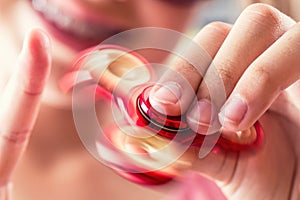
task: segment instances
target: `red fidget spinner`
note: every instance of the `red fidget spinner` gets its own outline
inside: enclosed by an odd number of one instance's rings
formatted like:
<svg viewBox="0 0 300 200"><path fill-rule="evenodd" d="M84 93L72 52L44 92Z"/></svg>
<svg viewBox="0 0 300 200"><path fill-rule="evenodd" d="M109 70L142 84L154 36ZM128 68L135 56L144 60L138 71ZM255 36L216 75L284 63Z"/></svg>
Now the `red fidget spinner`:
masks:
<svg viewBox="0 0 300 200"><path fill-rule="evenodd" d="M101 127L102 140L95 140L100 159L119 174L127 179L140 184L154 185L166 183L171 180L180 173L180 171L190 166L194 157L190 151L191 148L200 148L205 140L210 140L210 135L207 136L195 133L189 127L184 116L168 116L159 112L152 107L149 98L150 91L155 84L157 75L150 64L142 56L135 52L118 46L110 45L105 45L92 48L82 52L74 65L73 71L67 74L62 80L62 89L66 92L75 87L79 87L83 92L81 96L85 96L86 92L90 92L88 88L93 88L96 103L100 101L100 106L102 111L98 120ZM260 145L263 139L263 131L257 121L254 126L245 131L256 135L256 139L250 143L242 144L228 140L218 133L221 137L213 137L211 142L214 147L227 151L243 151ZM172 161L165 161L172 157Z"/></svg>

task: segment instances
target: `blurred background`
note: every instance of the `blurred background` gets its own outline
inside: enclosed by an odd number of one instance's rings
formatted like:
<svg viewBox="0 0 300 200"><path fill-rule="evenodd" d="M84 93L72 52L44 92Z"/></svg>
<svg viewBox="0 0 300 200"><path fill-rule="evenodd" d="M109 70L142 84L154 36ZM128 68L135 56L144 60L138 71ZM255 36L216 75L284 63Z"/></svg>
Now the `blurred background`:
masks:
<svg viewBox="0 0 300 200"><path fill-rule="evenodd" d="M197 33L204 25L214 21L220 21L230 23L234 23L234 22L238 16L242 9L242 5L241 5L240 1L234 0L212 0L210 1L209 1L206 7L202 10L201 11L196 21L194 26L192 26L196 28L190 30L190 33L193 34Z"/></svg>

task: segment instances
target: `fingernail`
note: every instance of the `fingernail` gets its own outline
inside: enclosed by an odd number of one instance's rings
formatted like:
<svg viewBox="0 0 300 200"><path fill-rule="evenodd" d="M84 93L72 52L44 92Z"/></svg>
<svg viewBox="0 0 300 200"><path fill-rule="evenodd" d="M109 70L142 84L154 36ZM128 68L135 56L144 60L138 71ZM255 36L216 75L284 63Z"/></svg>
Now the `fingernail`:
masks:
<svg viewBox="0 0 300 200"><path fill-rule="evenodd" d="M182 94L182 89L178 83L172 82L167 82L165 83L155 91L151 94L151 99L157 103L168 104L176 104L179 100Z"/></svg>
<svg viewBox="0 0 300 200"><path fill-rule="evenodd" d="M30 48L41 49L45 49L49 50L51 46L50 44L50 40L46 33L43 30L39 29L35 29L28 33L25 39L23 47L26 47L22 49L25 50L27 50L28 46L31 42L32 47L29 47ZM35 40L34 41L34 42L31 41Z"/></svg>
<svg viewBox="0 0 300 200"><path fill-rule="evenodd" d="M231 97L227 103L224 106L219 114L219 118L220 122L224 128L231 130L238 130L239 124L241 123L245 116L247 112L248 108L248 106L245 99L239 95L234 95L236 96Z"/></svg>
<svg viewBox="0 0 300 200"><path fill-rule="evenodd" d="M41 39L43 47L43 48L48 49L49 49L51 45L50 44L50 40L46 33L45 32L40 30Z"/></svg>
<svg viewBox="0 0 300 200"><path fill-rule="evenodd" d="M213 120L214 110L213 112L213 107L210 101L205 99L202 99L197 102L197 104L188 112L187 116L187 120L189 125L192 130L198 133L202 134L206 134L210 125Z"/></svg>

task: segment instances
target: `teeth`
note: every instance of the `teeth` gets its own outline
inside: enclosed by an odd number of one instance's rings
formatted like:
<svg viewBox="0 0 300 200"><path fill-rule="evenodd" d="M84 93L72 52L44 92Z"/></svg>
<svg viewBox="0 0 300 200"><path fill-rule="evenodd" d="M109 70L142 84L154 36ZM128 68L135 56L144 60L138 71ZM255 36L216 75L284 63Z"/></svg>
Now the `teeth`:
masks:
<svg viewBox="0 0 300 200"><path fill-rule="evenodd" d="M40 11L44 10L47 6L47 0L32 0L32 4L35 10Z"/></svg>
<svg viewBox="0 0 300 200"><path fill-rule="evenodd" d="M80 37L92 39L108 33L108 32L98 26L97 25L82 21L77 20L68 15L64 12L58 8L51 4L46 0L32 0L32 5L35 10L43 14L45 18L53 23L58 27L63 30L71 33Z"/></svg>

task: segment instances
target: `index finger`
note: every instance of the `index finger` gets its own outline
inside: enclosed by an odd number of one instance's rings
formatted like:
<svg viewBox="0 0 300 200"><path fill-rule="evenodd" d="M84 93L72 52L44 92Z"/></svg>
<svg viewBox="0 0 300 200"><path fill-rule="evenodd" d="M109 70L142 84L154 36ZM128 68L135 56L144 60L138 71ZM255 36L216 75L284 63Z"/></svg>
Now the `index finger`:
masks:
<svg viewBox="0 0 300 200"><path fill-rule="evenodd" d="M23 49L19 57L16 68L11 77L0 100L0 159L0 187L8 184L10 176L17 162L25 149L30 133L36 118L39 107L40 98L43 90L46 79L49 73L50 66L49 39L41 30L34 30L26 37Z"/></svg>
<svg viewBox="0 0 300 200"><path fill-rule="evenodd" d="M160 84L154 88L149 98L151 105L158 111L164 114L172 116L178 116L183 114L191 104L192 100L196 97L196 93L199 86L205 73L212 61L218 50L227 36L231 28L231 25L220 22L213 22L213 23L206 25L187 46L187 49L182 54L175 64L171 65L170 69L165 73L159 81Z"/></svg>

